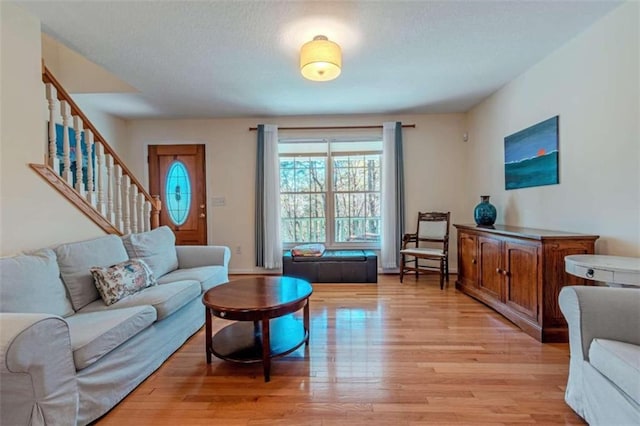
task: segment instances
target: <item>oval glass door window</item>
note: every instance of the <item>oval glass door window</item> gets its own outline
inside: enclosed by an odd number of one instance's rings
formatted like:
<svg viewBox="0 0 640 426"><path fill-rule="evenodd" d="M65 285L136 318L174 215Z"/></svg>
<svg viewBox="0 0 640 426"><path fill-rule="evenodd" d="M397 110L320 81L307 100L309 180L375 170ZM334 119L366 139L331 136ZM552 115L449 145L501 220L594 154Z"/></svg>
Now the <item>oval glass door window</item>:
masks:
<svg viewBox="0 0 640 426"><path fill-rule="evenodd" d="M166 183L166 192L165 196L168 214L170 218L176 226L184 224L187 219L189 213L191 202L191 191L189 175L187 170L183 163L179 161L175 161L170 167L167 174Z"/></svg>

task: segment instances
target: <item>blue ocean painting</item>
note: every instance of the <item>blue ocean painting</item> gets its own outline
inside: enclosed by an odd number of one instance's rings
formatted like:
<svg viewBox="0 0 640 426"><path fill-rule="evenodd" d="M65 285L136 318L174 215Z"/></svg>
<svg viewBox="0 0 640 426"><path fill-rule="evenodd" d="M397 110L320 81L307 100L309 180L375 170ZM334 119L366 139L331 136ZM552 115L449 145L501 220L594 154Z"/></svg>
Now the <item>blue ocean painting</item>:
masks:
<svg viewBox="0 0 640 426"><path fill-rule="evenodd" d="M559 116L555 116L504 138L505 150L505 186L506 190L521 188L555 184L559 184L558 161L558 128Z"/></svg>

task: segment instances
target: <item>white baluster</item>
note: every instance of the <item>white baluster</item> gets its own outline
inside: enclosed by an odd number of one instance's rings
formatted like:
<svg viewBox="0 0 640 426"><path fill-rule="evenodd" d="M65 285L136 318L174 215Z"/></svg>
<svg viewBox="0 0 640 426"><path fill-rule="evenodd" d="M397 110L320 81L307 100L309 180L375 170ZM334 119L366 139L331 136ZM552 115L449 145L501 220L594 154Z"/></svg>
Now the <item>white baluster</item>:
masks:
<svg viewBox="0 0 640 426"><path fill-rule="evenodd" d="M144 232L150 231L151 229L150 223L151 215L152 204L148 201L144 201Z"/></svg>
<svg viewBox="0 0 640 426"><path fill-rule="evenodd" d="M101 215L106 216L105 185L104 166L105 162L104 147L101 142L96 142L95 146L96 148L97 190L97 209Z"/></svg>
<svg viewBox="0 0 640 426"><path fill-rule="evenodd" d="M115 214L115 224L117 228L121 231L123 231L122 210L122 169L120 165L116 163L115 168L115 173L114 178L115 186L114 190L115 198L114 202Z"/></svg>
<svg viewBox="0 0 640 426"><path fill-rule="evenodd" d="M138 220L138 232L145 232L145 220L144 209L145 197L143 193L139 193L138 196L137 208Z"/></svg>
<svg viewBox="0 0 640 426"><path fill-rule="evenodd" d="M94 139L92 131L89 129L85 129L85 139L87 150L87 194L86 198L88 202L95 207L96 205L96 199L94 189L94 173L93 162Z"/></svg>
<svg viewBox="0 0 640 426"><path fill-rule="evenodd" d="M46 95L48 103L49 118L48 127L49 143L48 147L49 151L48 164L59 176L60 173L60 163L57 157L57 146L56 123L56 107L58 102L57 97L57 90L50 82L45 85L46 89Z"/></svg>
<svg viewBox="0 0 640 426"><path fill-rule="evenodd" d="M75 154L76 176L76 182L75 189L80 195L84 195L85 186L84 185L83 159L82 148L82 142L83 123L82 119L78 116L73 116L73 121L75 133Z"/></svg>
<svg viewBox="0 0 640 426"><path fill-rule="evenodd" d="M135 184L131 186L130 195L130 215L131 231L134 233L140 232L138 230L138 213L137 215L138 188Z"/></svg>
<svg viewBox="0 0 640 426"><path fill-rule="evenodd" d="M125 235L131 233L130 219L129 200L129 196L131 184L130 183L130 178L128 175L124 175L122 179L123 179L123 198L122 196L123 204L122 209L124 217L124 222L123 231Z"/></svg>
<svg viewBox="0 0 640 426"><path fill-rule="evenodd" d="M106 217L109 222L113 223L114 219L113 199L114 197L114 183L113 172L114 164L113 157L109 154L105 154L107 174L106 172L107 199L106 208Z"/></svg>
<svg viewBox="0 0 640 426"><path fill-rule="evenodd" d="M69 129L69 122L70 108L69 104L65 101L60 101L60 111L62 119L63 125L63 170L62 177L68 184L72 186L73 184L72 180L70 154Z"/></svg>

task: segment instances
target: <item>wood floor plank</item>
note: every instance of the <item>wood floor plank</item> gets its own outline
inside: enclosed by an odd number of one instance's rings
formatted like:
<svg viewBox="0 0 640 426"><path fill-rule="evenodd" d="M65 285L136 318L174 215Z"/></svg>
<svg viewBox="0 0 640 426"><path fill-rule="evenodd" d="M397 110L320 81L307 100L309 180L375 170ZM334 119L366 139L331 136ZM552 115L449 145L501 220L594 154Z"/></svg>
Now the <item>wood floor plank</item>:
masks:
<svg viewBox="0 0 640 426"><path fill-rule="evenodd" d="M157 371L97 423L101 426L116 425L291 425L329 426L334 425L365 426L380 425L584 425L583 421L563 402L569 362L568 344L540 344L492 310L455 290L453 281L441 292L436 276L406 279L403 285L395 275L380 275L378 284L316 284L311 299L310 345L272 362L271 382L264 383L261 364L234 364L214 358L212 364L206 365L204 346L204 329L197 333ZM230 323L224 320L213 318L214 333Z"/></svg>

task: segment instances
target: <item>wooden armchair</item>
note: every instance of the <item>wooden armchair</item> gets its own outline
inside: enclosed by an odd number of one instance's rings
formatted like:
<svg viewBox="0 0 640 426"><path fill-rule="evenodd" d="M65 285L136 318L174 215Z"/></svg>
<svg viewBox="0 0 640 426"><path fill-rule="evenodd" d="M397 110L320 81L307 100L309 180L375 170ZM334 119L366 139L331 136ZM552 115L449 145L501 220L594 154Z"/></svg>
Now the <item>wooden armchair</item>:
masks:
<svg viewBox="0 0 640 426"><path fill-rule="evenodd" d="M405 272L414 271L417 280L419 273L431 271L440 271L440 288L444 289L444 280L449 281L448 251L450 220L450 212L419 212L416 233L403 235L402 249L400 251L400 279L401 283ZM432 264L438 262L437 266Z"/></svg>

